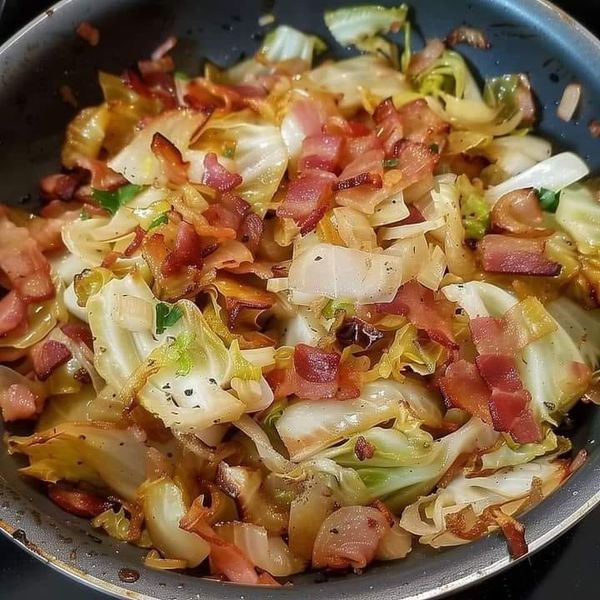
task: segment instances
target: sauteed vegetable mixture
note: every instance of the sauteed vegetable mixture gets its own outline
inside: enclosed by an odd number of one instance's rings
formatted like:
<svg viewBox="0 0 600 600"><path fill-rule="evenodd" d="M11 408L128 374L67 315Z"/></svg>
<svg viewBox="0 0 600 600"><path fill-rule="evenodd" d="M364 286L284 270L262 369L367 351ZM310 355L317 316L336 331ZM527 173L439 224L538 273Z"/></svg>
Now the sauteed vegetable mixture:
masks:
<svg viewBox="0 0 600 600"><path fill-rule="evenodd" d="M326 12L325 23L339 45L356 47L356 57L332 61L321 38L275 23L255 56L225 70L208 63L200 77L176 71L171 52L177 40L170 37L148 58L120 75L99 73L103 102L81 110L67 127L60 171L41 180L42 209L38 217L6 205L1 207L0 405L5 422L33 420L32 435L7 435L8 452L27 457L23 475L41 481L53 502L116 538L146 548L145 565L161 569L203 568L207 575L239 583L276 585L307 569L361 570L373 561L404 558L417 542L437 548L467 543L499 527L514 557L526 553L525 531L515 516L550 494L585 460L556 429L577 400L596 401L595 372L600 362L600 199L583 161L572 152L553 154L550 142L535 135L536 103L527 75L513 72L478 82L454 46L464 42L490 52L484 33L463 26L413 52L407 8L357 7ZM560 111L573 114L578 96L572 88Z"/></svg>

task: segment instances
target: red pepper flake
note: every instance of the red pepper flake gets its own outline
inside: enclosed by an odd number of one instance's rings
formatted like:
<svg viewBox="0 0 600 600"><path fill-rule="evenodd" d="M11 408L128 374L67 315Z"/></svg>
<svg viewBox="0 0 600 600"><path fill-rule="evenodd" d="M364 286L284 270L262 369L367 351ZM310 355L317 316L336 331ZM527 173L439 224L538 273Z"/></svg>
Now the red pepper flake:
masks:
<svg viewBox="0 0 600 600"><path fill-rule="evenodd" d="M93 47L97 46L100 40L100 34L99 30L88 22L85 21L80 23L76 30L77 35L82 39L89 43Z"/></svg>

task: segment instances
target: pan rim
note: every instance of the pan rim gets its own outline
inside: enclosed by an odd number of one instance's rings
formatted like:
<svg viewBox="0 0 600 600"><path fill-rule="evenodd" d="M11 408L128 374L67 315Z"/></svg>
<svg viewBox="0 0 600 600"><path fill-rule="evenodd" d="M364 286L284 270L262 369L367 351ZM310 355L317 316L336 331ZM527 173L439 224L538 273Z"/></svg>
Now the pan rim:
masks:
<svg viewBox="0 0 600 600"><path fill-rule="evenodd" d="M432 587L408 596L402 596L402 600L425 600L444 597L476 583L481 582L526 559L565 533L600 504L600 467L592 468L592 464L585 464L577 475L583 480L577 489L579 495L578 508L550 527L541 525L542 532L529 544L529 552L518 560L511 560L507 555L481 569L453 578L450 582L442 584L437 588ZM36 546L22 542L14 538L15 531L27 526L27 520L33 517L23 516L18 527L0 518L0 532L34 557L70 579L116 598L126 598L138 600L158 600L168 596L151 595L138 591L132 586L119 585L89 574ZM600 57L600 40L588 29L566 12L548 0L525 0L521 2L525 7L542 11L549 19L557 19L596 54ZM224 600L244 598L251 600L259 597L252 593L252 587L227 583L218 583L200 579L196 579L205 600ZM48 19L78 0L60 0L25 25L0 46L0 61L7 51ZM395 598L393 590L398 581L390 576L382 577L382 585L361 593L362 600L380 600L385 591L391 599ZM572 495L567 482L549 498L543 501L532 513L554 504L558 505L563 498ZM343 597L341 590L333 589L342 582L338 582L325 588L333 598ZM492 4L515 7L515 0L489 0ZM292 588L275 592L278 598L287 594L291 598L296 598ZM0 473L0 487L10 488ZM147 582L151 574L160 572L144 570ZM530 519L530 512L523 519L526 525ZM311 590L322 591L315 585L310 585Z"/></svg>

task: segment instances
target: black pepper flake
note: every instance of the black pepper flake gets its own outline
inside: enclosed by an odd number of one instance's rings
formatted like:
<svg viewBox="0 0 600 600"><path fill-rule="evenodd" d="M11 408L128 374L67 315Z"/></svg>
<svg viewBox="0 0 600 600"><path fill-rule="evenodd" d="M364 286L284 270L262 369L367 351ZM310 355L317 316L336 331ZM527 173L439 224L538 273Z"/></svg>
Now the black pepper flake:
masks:
<svg viewBox="0 0 600 600"><path fill-rule="evenodd" d="M193 389L185 389L184 392L185 395L188 396L188 397L193 395Z"/></svg>

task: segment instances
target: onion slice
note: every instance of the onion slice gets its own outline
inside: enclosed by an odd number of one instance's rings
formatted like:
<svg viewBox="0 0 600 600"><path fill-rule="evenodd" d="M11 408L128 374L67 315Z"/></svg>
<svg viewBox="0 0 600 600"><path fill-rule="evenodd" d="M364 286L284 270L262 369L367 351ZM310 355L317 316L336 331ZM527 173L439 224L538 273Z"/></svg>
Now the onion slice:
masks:
<svg viewBox="0 0 600 600"><path fill-rule="evenodd" d="M569 83L564 90L562 97L557 110L557 116L564 121L567 122L571 121L580 103L582 87L580 83Z"/></svg>

